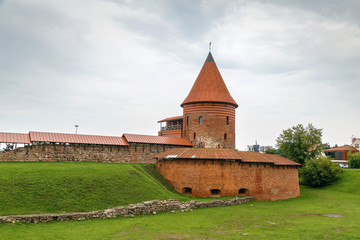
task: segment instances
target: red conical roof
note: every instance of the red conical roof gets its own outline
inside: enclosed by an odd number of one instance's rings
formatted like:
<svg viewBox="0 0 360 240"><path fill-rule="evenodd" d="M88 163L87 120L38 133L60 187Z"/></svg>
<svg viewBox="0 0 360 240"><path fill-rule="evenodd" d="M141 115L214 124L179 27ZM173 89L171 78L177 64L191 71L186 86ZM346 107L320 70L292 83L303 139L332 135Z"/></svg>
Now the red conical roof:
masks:
<svg viewBox="0 0 360 240"><path fill-rule="evenodd" d="M193 86L190 92L187 97L183 102L181 106L192 103L201 102L216 102L227 103L238 107L237 103L234 100L230 94L225 84L213 58L211 53L209 53L207 58Z"/></svg>

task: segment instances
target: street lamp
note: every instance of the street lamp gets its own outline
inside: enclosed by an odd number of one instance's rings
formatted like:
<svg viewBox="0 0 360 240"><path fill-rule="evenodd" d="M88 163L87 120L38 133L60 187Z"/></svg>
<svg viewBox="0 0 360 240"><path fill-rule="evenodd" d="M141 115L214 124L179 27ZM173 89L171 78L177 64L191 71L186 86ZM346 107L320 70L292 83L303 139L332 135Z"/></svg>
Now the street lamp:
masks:
<svg viewBox="0 0 360 240"><path fill-rule="evenodd" d="M79 126L80 125L75 125L76 130L76 134L77 134L77 130Z"/></svg>

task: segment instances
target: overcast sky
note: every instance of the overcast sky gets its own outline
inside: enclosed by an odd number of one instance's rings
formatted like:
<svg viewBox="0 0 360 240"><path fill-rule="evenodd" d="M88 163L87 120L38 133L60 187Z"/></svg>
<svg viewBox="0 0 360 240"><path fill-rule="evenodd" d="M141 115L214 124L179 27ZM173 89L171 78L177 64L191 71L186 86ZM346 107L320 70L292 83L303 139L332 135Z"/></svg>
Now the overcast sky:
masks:
<svg viewBox="0 0 360 240"><path fill-rule="evenodd" d="M187 96L208 54L208 43L212 41L212 53L228 89L239 106L236 111L236 145L240 151L257 140L260 145L275 145L275 140L283 130L300 123L306 125L311 122L316 128L323 128L323 142L340 145L349 144L351 135L360 137L360 109L359 100L360 78L360 0L319 0L218 1L160 1L40 0L0 0L0 132L11 132L26 133L32 131L75 133L75 124L80 124L79 133L116 136L128 133L157 135L159 128L158 120L168 117L182 115L181 103Z"/></svg>

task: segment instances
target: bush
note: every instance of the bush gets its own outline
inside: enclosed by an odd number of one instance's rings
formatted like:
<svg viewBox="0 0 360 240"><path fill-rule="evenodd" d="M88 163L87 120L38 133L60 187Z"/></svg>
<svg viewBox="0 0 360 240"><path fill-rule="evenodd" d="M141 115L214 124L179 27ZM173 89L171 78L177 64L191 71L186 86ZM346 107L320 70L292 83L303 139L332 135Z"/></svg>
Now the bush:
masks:
<svg viewBox="0 0 360 240"><path fill-rule="evenodd" d="M349 150L348 157L349 167L352 168L360 168L360 157L359 153L350 154L352 153Z"/></svg>
<svg viewBox="0 0 360 240"><path fill-rule="evenodd" d="M319 157L313 160L306 160L305 166L300 169L300 177L305 185L313 187L319 187L329 185L340 177L342 170L339 166L332 162L328 158L324 157Z"/></svg>

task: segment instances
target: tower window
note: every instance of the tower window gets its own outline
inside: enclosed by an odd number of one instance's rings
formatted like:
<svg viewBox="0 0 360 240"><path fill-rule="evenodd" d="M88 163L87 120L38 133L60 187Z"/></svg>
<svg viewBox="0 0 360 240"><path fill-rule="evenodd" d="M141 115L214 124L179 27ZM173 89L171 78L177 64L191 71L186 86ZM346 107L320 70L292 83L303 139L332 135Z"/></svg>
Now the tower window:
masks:
<svg viewBox="0 0 360 240"><path fill-rule="evenodd" d="M196 139L196 133L193 134L193 139Z"/></svg>
<svg viewBox="0 0 360 240"><path fill-rule="evenodd" d="M224 140L227 140L227 133L225 133L224 136Z"/></svg>
<svg viewBox="0 0 360 240"><path fill-rule="evenodd" d="M201 115L199 118L199 124L203 124L203 117Z"/></svg>
<svg viewBox="0 0 360 240"><path fill-rule="evenodd" d="M189 126L189 116L187 116L187 126Z"/></svg>
<svg viewBox="0 0 360 240"><path fill-rule="evenodd" d="M229 116L227 116L226 119L226 124L229 125Z"/></svg>

